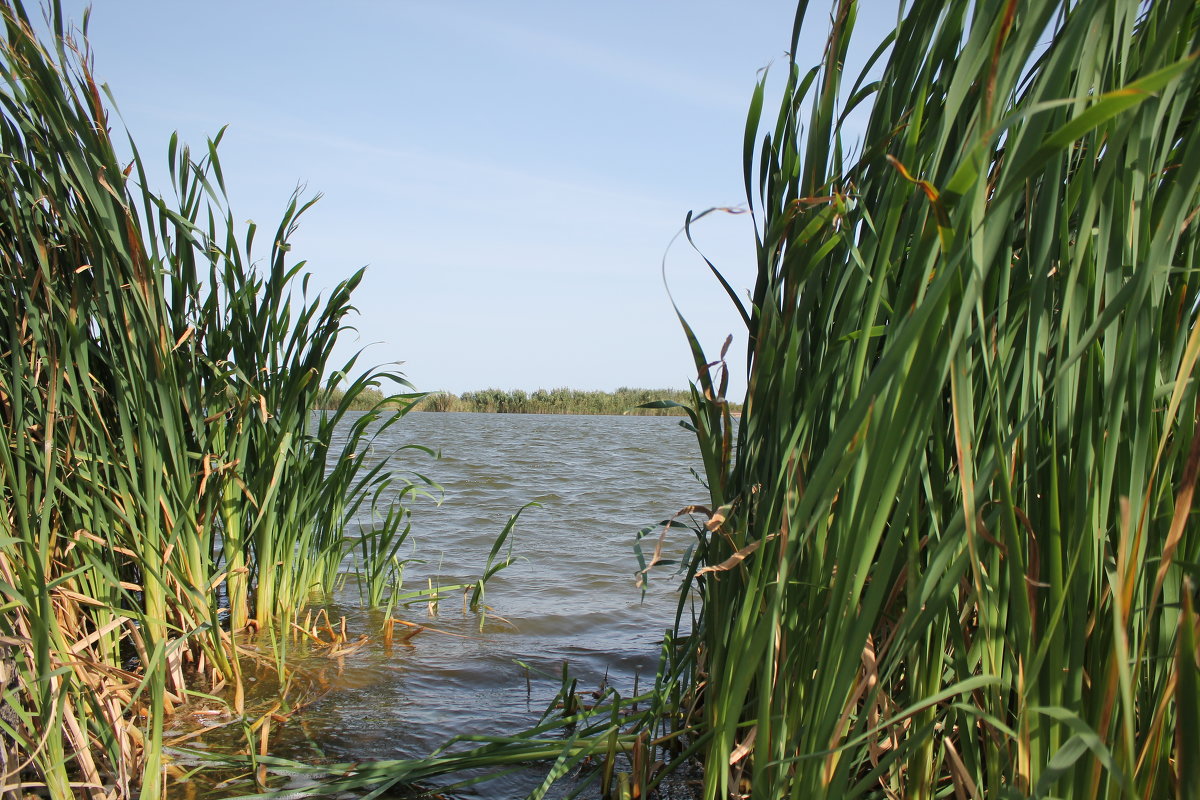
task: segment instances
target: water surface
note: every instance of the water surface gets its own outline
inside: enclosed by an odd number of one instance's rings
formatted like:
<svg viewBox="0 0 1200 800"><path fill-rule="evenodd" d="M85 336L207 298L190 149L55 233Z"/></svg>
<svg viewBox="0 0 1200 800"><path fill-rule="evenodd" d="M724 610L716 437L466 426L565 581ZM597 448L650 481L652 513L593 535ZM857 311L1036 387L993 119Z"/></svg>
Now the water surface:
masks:
<svg viewBox="0 0 1200 800"><path fill-rule="evenodd" d="M531 724L554 696L564 662L585 691L607 682L628 694L637 675L644 685L654 677L662 633L673 624L679 579L665 569L653 576L645 599L635 584L636 561L632 548L637 532L706 497L692 470L701 466L693 435L679 426L677 418L413 413L376 443L375 457L390 456L394 469L426 475L443 487L442 502L422 501L413 507L411 540L403 550L406 588L417 588L432 580L449 585L481 574L491 545L510 515L530 500L541 504L522 513L512 542L518 561L487 585L486 604L493 609L481 633L477 616L463 613L461 599L441 601L434 617L421 605L397 614L445 632L425 632L389 652L375 642L329 671L332 690L303 714L304 742L282 742L285 750L317 749L334 760L421 757L456 733L509 734ZM351 632L376 633L379 616L359 610L352 584L337 597L337 612L347 614ZM689 531L672 532L668 550L679 555L689 543ZM416 443L442 453L439 460L401 446ZM482 796L497 796L498 786L479 788Z"/></svg>

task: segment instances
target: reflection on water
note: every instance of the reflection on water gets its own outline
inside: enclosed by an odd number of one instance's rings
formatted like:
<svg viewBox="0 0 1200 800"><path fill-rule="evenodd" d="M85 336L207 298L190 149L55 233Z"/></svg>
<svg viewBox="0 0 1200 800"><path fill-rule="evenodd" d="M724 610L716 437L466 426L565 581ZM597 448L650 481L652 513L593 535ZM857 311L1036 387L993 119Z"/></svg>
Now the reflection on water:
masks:
<svg viewBox="0 0 1200 800"><path fill-rule="evenodd" d="M636 531L704 498L705 492L691 472L701 463L692 435L670 418L413 413L378 443L379 458L410 442L442 452L440 461L410 449L393 454L393 467L426 475L444 487L444 502L421 501L414 506L412 539L400 556L412 560L405 568L405 587L418 588L430 580L457 584L481 573L492 543L510 515L530 500L543 504L521 514L513 547L519 561L488 583L485 602L494 610L481 633L477 618L462 613L460 600L444 600L435 619L420 605L400 615L435 628L388 652L377 641L346 658L341 674L330 667L332 691L303 713L304 725L290 726L276 753L307 759L320 754L335 760L424 756L454 733L509 734L531 724L555 695L564 661L583 689L594 689L604 681L628 693L638 673L644 683L653 678L662 633L673 624L678 580L664 573L652 581L644 602L634 583L636 561L631 549ZM357 608L357 593L348 585L331 611L347 615L350 633L378 632L380 615ZM687 531L678 532L672 550L679 553L687 545ZM479 794L496 797L501 787L485 785Z"/></svg>

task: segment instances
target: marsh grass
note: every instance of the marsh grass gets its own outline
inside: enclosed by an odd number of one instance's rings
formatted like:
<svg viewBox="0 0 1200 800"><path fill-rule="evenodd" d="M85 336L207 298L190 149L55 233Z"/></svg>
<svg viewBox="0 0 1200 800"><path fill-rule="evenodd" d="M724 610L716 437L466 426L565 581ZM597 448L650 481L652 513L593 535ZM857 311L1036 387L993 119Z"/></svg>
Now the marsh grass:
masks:
<svg viewBox="0 0 1200 800"><path fill-rule="evenodd" d="M462 737L429 759L320 767L311 795L387 789L468 768L551 762L539 798L555 780L584 768L609 796L645 796L667 775L658 762L703 764L705 797L1194 797L1200 789L1196 584L1200 555L1192 507L1200 459L1195 270L1200 182L1200 11L1191 0L912 2L873 59L881 78L850 83L842 71L860 5L839 0L823 62L811 68L792 57L778 114L764 119L765 82L753 94L743 155L759 274L747 302L729 290L749 333L749 387L740 424L733 424L723 357L708 358L685 321L699 376L684 413L699 440L711 502L676 517L693 523L677 632L666 636L652 689L635 698L582 696L568 675L539 727L507 737ZM360 444L323 475L331 414L309 429L308 408L343 379L324 362L358 275L318 303L292 291L301 266L287 263L287 233L304 206L294 202L273 240L263 274L248 266L254 231L234 237L213 148L197 161L172 143L177 203L147 194L138 158L128 174L113 153L99 92L85 64L60 38L48 54L28 32L19 3L7 3L0 224L4 237L3 487L5 507L0 586L22 688L4 695L19 721L0 725L24 744L39 777L55 797L131 788L136 770L160 774L162 723L195 673L236 688L241 624L292 613L336 574L348 541L341 521L355 502L376 502L386 473L352 456L394 412L377 408L355 430ZM862 150L850 153L841 140L847 113L870 106ZM296 764L253 755L258 781ZM801 25L827 21L800 3L791 51ZM228 627L210 600L217 591L230 598ZM688 590L700 595L699 617L689 616Z"/></svg>
<svg viewBox="0 0 1200 800"><path fill-rule="evenodd" d="M883 67L876 82L841 72L862 4L837 2L830 18L799 6L796 27L833 21L823 61L812 68L793 57L777 114L767 117L764 83L755 92L745 136L745 186L756 225L758 277L748 303L731 294L749 330L749 387L740 426L732 430L715 367L689 332L700 373L692 415L704 456L712 504L697 527L691 575L703 603L689 662L707 797L1191 797L1200 780L1192 736L1198 723L1195 591L1200 546L1192 506L1200 449L1197 426L1196 217L1200 201L1200 11L1194 2L915 2L872 60ZM847 113L866 102L871 109L860 152L850 155L842 137Z"/></svg>
<svg viewBox="0 0 1200 800"><path fill-rule="evenodd" d="M778 113L766 117L765 78L752 96L744 149L746 193L755 224L756 284L745 301L721 278L748 329L748 391L739 425L727 404L725 353L710 359L681 315L699 375L685 412L700 444L711 505L686 508L663 528L651 555L643 539L643 576L661 563L674 531L691 524L677 632L666 637L653 690L636 699L578 705L567 677L557 713L541 727L471 753L491 764L530 757L554 758L547 782L594 758L605 796L647 796L680 763L703 765L703 797L840 798L1194 797L1200 789L1196 574L1200 556L1192 499L1200 465L1196 256L1200 179L1200 9L1190 0L911 2L854 84L842 73L860 4L838 0L827 18L799 4L790 52L796 54L801 25L832 24L823 60L811 67L792 56ZM424 770L429 764L364 765L351 779L372 786ZM844 121L855 108L870 111L860 150L843 143ZM700 595L699 615L689 613L689 592ZM560 743L538 749L550 729Z"/></svg>
<svg viewBox="0 0 1200 800"><path fill-rule="evenodd" d="M4 687L0 731L19 756L7 762L2 792L38 791L53 797L158 797L162 791L164 723L201 691L221 700L246 726L252 752L266 752L271 715L247 720L243 670L271 664L286 687L290 627L305 608L329 595L350 555L356 555L371 602L399 602L391 566L408 531L405 497L419 489L391 474L371 450L378 436L399 421L419 396L378 392L380 385L406 385L402 376L331 361L332 347L345 326L361 270L320 297L310 292L304 262L291 260L289 237L311 203L294 196L265 243L254 224L234 225L214 138L198 156L172 137L168 149L172 192L164 197L151 192L138 149L129 141L130 160L119 159L103 90L92 76L90 57L55 3L49 10L49 35L38 37L20 0L0 3L5 35L0 50L0 412L4 440L0 450L0 628L20 680ZM337 387L337 401L318 414L310 411ZM355 515L375 520L365 531L347 528ZM335 451L334 428L345 438Z"/></svg>

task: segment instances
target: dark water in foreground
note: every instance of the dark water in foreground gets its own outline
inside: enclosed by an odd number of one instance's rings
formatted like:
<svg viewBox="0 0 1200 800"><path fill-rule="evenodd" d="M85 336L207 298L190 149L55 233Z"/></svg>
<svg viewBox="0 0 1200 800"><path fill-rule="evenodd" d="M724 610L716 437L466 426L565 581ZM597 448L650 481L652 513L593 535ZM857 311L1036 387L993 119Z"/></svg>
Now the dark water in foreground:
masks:
<svg viewBox="0 0 1200 800"><path fill-rule="evenodd" d="M414 506L412 534L400 557L407 559L404 588L420 588L431 578L444 584L463 582L481 573L492 543L511 514L531 500L542 505L522 512L513 543L518 562L488 583L486 601L494 610L481 633L477 616L463 613L461 598L442 601L435 618L421 605L396 614L458 636L426 632L388 653L375 642L346 659L341 675L330 669L332 690L303 713L303 723L281 741L281 755L303 756L318 750L333 761L424 756L454 733L511 734L533 723L557 692L564 661L584 691L597 688L604 679L628 695L638 674L643 687L653 680L662 634L673 623L679 579L667 567L654 575L644 601L633 580L637 564L632 548L636 532L704 499L705 491L690 470L701 467L694 437L672 418L413 413L377 444L380 455L411 442L442 452L439 461L409 449L391 457L399 471L421 472L444 487L443 503L419 502ZM357 609L357 592L350 582L338 598L338 613L347 614L350 632L377 634L379 617ZM481 797L522 796L531 786L518 778L473 789ZM691 534L683 529L672 533L667 552L682 554Z"/></svg>

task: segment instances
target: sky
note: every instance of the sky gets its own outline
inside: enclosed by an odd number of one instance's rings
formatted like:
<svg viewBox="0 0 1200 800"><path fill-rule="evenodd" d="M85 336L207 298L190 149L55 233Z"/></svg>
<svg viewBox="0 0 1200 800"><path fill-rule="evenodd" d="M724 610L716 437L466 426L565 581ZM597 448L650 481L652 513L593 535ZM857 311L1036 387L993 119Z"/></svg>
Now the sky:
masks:
<svg viewBox="0 0 1200 800"><path fill-rule="evenodd" d="M312 273L312 287L326 290L365 265L366 275L354 298L358 313L338 349L339 359L366 348L359 365L396 363L418 390L685 387L696 375L671 297L714 359L727 335L733 335L731 398L745 392L744 329L724 292L686 241L671 243L689 211L745 206L741 157L746 111L761 69L783 72L796 6L788 0L617 0L601 3L525 0L347 0L343 2L96 0L88 27L97 77L110 86L119 113L150 169L155 191L167 192L166 153L171 131L202 152L207 138L228 125L220 150L233 216L273 232L294 188L322 199L303 217L291 251ZM697 244L740 292L754 282L754 239L749 216L722 213L709 216L694 229ZM817 62L829 24L824 4L817 0L799 47L806 62ZM863 43L874 44L896 15L892 2L877 3L882 13L860 16ZM80 23L87 3L63 0L66 15Z"/></svg>

